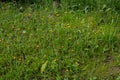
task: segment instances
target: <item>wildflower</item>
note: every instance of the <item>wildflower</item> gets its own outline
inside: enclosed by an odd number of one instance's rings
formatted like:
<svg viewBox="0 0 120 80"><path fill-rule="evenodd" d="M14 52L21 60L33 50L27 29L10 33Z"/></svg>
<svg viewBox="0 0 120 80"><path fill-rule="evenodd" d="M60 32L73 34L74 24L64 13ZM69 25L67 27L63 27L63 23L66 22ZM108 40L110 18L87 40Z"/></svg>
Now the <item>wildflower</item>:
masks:
<svg viewBox="0 0 120 80"><path fill-rule="evenodd" d="M24 29L22 33L25 34L26 32Z"/></svg>
<svg viewBox="0 0 120 80"><path fill-rule="evenodd" d="M53 33L55 31L53 30L49 30L49 32Z"/></svg>
<svg viewBox="0 0 120 80"><path fill-rule="evenodd" d="M15 56L13 56L13 59L16 60L18 58Z"/></svg>
<svg viewBox="0 0 120 80"><path fill-rule="evenodd" d="M69 28L70 28L70 26L66 26Z"/></svg>
<svg viewBox="0 0 120 80"><path fill-rule="evenodd" d="M20 58L17 60L22 61L22 59Z"/></svg>
<svg viewBox="0 0 120 80"><path fill-rule="evenodd" d="M66 73L67 72L70 70L66 69Z"/></svg>
<svg viewBox="0 0 120 80"><path fill-rule="evenodd" d="M67 24L67 27L70 28L70 24Z"/></svg>
<svg viewBox="0 0 120 80"><path fill-rule="evenodd" d="M61 46L61 48L64 48L64 46Z"/></svg>
<svg viewBox="0 0 120 80"><path fill-rule="evenodd" d="M72 27L75 29L76 29L76 26Z"/></svg>
<svg viewBox="0 0 120 80"><path fill-rule="evenodd" d="M1 38L0 41L1 42L2 42Z"/></svg>
<svg viewBox="0 0 120 80"><path fill-rule="evenodd" d="M38 46L37 44L36 48L40 48L39 44Z"/></svg>
<svg viewBox="0 0 120 80"><path fill-rule="evenodd" d="M56 15L58 18L60 16L57 12Z"/></svg>
<svg viewBox="0 0 120 80"><path fill-rule="evenodd" d="M21 6L19 9L20 12L24 12L24 8Z"/></svg>
<svg viewBox="0 0 120 80"><path fill-rule="evenodd" d="M77 62L75 62L75 66L79 66L79 63Z"/></svg>
<svg viewBox="0 0 120 80"><path fill-rule="evenodd" d="M71 40L73 38L69 37L68 40Z"/></svg>

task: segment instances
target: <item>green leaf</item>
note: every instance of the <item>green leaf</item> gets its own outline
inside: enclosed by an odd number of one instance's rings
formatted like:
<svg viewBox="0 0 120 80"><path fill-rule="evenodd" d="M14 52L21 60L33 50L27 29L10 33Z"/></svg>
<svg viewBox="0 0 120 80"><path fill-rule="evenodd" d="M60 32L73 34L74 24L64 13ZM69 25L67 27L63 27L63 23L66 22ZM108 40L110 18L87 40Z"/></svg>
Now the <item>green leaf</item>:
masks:
<svg viewBox="0 0 120 80"><path fill-rule="evenodd" d="M43 65L42 63L41 72L42 73L43 73L47 65L48 61L46 61Z"/></svg>
<svg viewBox="0 0 120 80"><path fill-rule="evenodd" d="M87 70L88 66L87 64L82 70L85 70L83 71Z"/></svg>

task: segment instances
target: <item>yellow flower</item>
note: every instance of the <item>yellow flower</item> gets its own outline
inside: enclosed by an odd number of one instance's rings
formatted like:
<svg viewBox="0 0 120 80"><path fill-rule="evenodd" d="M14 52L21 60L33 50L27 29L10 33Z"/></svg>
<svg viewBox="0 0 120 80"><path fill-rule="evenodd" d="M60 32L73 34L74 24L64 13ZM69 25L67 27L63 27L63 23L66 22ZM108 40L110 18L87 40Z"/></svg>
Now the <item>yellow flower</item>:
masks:
<svg viewBox="0 0 120 80"><path fill-rule="evenodd" d="M56 15L58 18L60 16L57 12Z"/></svg>
<svg viewBox="0 0 120 80"><path fill-rule="evenodd" d="M71 40L73 38L69 37L68 40Z"/></svg>
<svg viewBox="0 0 120 80"><path fill-rule="evenodd" d="M70 70L66 69L67 72Z"/></svg>
<svg viewBox="0 0 120 80"><path fill-rule="evenodd" d="M16 60L18 58L15 56L13 56L13 59Z"/></svg>
<svg viewBox="0 0 120 80"><path fill-rule="evenodd" d="M0 41L1 42L2 42L1 38Z"/></svg>
<svg viewBox="0 0 120 80"><path fill-rule="evenodd" d="M69 28L70 28L70 26L66 26Z"/></svg>
<svg viewBox="0 0 120 80"><path fill-rule="evenodd" d="M37 45L36 48L40 48L40 45Z"/></svg>
<svg viewBox="0 0 120 80"><path fill-rule="evenodd" d="M61 46L61 48L64 48L64 46Z"/></svg>
<svg viewBox="0 0 120 80"><path fill-rule="evenodd" d="M76 26L72 27L75 29L76 29Z"/></svg>
<svg viewBox="0 0 120 80"><path fill-rule="evenodd" d="M79 66L79 63L77 62L75 62L75 66Z"/></svg>
<svg viewBox="0 0 120 80"><path fill-rule="evenodd" d="M17 60L22 61L22 59L20 58Z"/></svg>
<svg viewBox="0 0 120 80"><path fill-rule="evenodd" d="M67 27L70 28L70 24L67 24Z"/></svg>
<svg viewBox="0 0 120 80"><path fill-rule="evenodd" d="M55 31L53 30L49 30L49 32L53 33Z"/></svg>

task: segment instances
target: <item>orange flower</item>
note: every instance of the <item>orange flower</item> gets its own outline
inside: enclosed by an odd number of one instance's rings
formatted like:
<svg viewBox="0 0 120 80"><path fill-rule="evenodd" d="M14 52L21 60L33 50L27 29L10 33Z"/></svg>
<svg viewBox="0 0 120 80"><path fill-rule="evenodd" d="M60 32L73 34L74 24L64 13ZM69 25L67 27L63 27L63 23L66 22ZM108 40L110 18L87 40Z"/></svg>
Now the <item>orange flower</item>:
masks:
<svg viewBox="0 0 120 80"><path fill-rule="evenodd" d="M72 27L75 29L76 29L76 26Z"/></svg>
<svg viewBox="0 0 120 80"><path fill-rule="evenodd" d="M61 46L61 48L64 48L64 46Z"/></svg>

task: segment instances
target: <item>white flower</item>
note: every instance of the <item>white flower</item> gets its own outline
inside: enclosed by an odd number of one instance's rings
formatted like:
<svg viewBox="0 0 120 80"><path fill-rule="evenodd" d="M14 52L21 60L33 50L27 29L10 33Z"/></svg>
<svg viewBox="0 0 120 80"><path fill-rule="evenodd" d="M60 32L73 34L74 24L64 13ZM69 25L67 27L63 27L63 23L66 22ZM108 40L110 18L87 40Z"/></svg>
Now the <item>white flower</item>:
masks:
<svg viewBox="0 0 120 80"><path fill-rule="evenodd" d="M25 34L26 32L24 29L22 33Z"/></svg>

